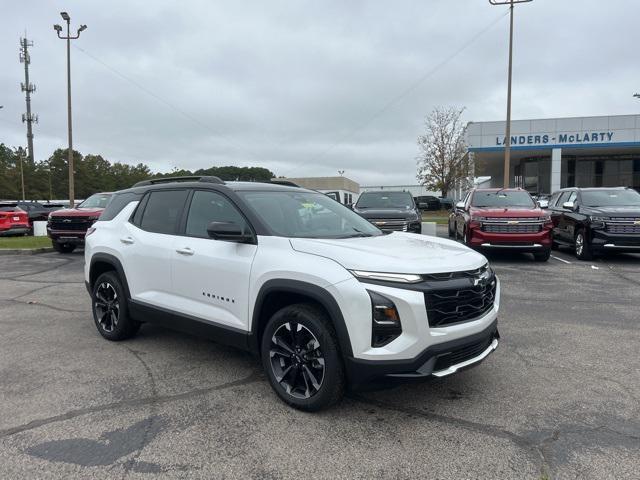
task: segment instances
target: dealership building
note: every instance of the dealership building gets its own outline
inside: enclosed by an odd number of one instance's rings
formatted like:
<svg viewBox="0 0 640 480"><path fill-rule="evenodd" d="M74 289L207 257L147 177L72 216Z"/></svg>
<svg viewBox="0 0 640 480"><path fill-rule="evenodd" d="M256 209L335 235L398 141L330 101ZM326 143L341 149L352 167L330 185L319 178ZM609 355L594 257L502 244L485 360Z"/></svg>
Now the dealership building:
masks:
<svg viewBox="0 0 640 480"><path fill-rule="evenodd" d="M533 193L550 193L565 187L592 187L627 186L640 190L640 114L612 116L524 120L511 121L511 164L510 172L511 186L522 187ZM472 122L467 125L467 140L468 150L475 177L492 177L482 186L503 187L504 166L505 121L495 122Z"/></svg>

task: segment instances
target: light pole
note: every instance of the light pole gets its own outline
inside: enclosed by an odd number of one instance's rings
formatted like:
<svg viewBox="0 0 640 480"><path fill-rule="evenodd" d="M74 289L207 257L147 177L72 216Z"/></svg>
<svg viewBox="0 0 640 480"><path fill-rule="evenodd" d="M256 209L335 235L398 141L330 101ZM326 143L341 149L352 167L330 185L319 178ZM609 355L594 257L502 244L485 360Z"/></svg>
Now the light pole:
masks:
<svg viewBox="0 0 640 480"><path fill-rule="evenodd" d="M67 25L67 36L61 36L62 27L58 24L54 25L54 30L57 32L58 38L66 40L67 44L67 89L68 125L68 157L69 179L69 194L70 208L74 208L74 176L72 130L71 86L70 53L70 41L79 38L81 32L87 28L86 24L79 27L75 36L70 35L70 17L67 12L61 12L60 14Z"/></svg>
<svg viewBox="0 0 640 480"><path fill-rule="evenodd" d="M510 25L509 48L508 73L507 102L507 113L505 133L505 145L504 168L504 188L509 188L510 184L510 164L511 142L511 101L512 79L513 36L514 22L514 4L531 2L533 0L489 0L491 5L510 5Z"/></svg>

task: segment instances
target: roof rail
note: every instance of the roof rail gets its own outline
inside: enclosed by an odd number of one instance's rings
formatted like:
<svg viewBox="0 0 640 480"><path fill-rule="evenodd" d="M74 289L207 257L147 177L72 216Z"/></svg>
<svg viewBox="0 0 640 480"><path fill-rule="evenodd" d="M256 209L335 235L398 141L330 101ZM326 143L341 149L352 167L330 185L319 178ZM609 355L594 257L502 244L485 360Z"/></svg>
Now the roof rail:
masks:
<svg viewBox="0 0 640 480"><path fill-rule="evenodd" d="M200 182L220 184L226 183L217 176L181 176L179 177L166 177L146 180L138 182L132 186L135 187L146 186L155 184L166 183L188 181L195 181Z"/></svg>
<svg viewBox="0 0 640 480"><path fill-rule="evenodd" d="M271 179L269 183L281 185L286 186L296 187L300 188L301 187L297 184L291 181L287 180Z"/></svg>

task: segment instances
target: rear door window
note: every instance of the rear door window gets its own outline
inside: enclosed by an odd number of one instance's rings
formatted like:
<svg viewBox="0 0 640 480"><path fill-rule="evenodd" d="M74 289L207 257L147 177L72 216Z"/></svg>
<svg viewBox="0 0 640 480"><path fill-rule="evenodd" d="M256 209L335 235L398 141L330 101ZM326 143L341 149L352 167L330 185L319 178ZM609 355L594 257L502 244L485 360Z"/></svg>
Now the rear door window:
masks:
<svg viewBox="0 0 640 480"><path fill-rule="evenodd" d="M163 190L150 192L147 202L141 217L139 225L141 229L151 232L167 234L176 234L178 222L183 210L188 193L186 189L179 190Z"/></svg>

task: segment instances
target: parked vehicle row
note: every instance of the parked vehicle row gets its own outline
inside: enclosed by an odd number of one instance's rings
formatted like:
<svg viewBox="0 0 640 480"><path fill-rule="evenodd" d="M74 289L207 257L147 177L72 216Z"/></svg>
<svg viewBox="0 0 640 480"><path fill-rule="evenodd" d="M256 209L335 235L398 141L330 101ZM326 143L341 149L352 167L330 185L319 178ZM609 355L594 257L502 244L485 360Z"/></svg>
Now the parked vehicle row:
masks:
<svg viewBox="0 0 640 480"><path fill-rule="evenodd" d="M417 211L410 194L362 194L355 209L373 218L402 219L401 231L385 233L357 213L320 193L296 187L264 183L224 182L214 176L146 181L114 194L102 216L85 233L85 281L91 296L94 320L99 333L108 340L121 340L135 335L142 322L152 322L206 336L253 352L260 357L273 391L288 404L307 411L319 410L339 400L346 388L400 380L447 376L479 364L499 346L497 319L500 297L500 283L484 256L451 240L408 233Z"/></svg>
<svg viewBox="0 0 640 480"><path fill-rule="evenodd" d="M537 203L524 189L475 189L469 192L463 201L457 204L449 219L449 236L460 240L468 246L480 249L510 249L533 253L536 260L545 262L550 256L550 249L562 246L572 247L579 260L591 260L594 256L607 252L640 252L640 194L631 188L620 187L616 188L565 188L553 194L549 199L539 198Z"/></svg>

